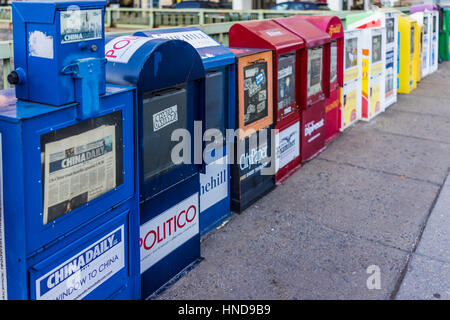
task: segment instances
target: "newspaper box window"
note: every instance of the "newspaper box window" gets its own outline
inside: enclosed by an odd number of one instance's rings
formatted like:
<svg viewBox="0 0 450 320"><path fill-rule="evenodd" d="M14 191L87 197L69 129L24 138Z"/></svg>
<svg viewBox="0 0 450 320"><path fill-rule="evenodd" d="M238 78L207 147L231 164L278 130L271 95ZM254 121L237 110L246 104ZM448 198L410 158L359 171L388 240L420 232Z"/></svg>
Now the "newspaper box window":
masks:
<svg viewBox="0 0 450 320"><path fill-rule="evenodd" d="M341 119L341 109L340 90L343 85L343 61L344 39L344 28L340 19L335 16L318 16L302 15L301 18L306 20L321 30L329 34L331 38L330 59L330 96L326 98L325 136L326 144L339 135L342 120Z"/></svg>
<svg viewBox="0 0 450 320"><path fill-rule="evenodd" d="M205 71L205 98L206 110L204 127L206 132L217 129L224 138L220 141L215 141L218 145L204 150L206 157L203 161L207 162L204 174L200 174L200 231L202 235L216 227L231 215L230 202L230 183L231 173L229 161L230 157L230 149L225 145L226 129L234 129L235 117L235 58L232 52L201 30L195 27L184 27L186 28L158 29L135 33L136 36L143 36L156 39L178 39L190 43L197 51L202 59Z"/></svg>
<svg viewBox="0 0 450 320"><path fill-rule="evenodd" d="M300 54L300 63L297 69L297 100L301 109L301 119L300 123L301 141L300 145L301 149L300 153L302 162L312 159L322 151L325 147L325 99L329 97L330 89L330 48L331 40L329 34L321 30L299 16L272 20L282 27L299 37L306 43L306 50L302 50Z"/></svg>
<svg viewBox="0 0 450 320"><path fill-rule="evenodd" d="M3 150L8 150L2 158L3 198L1 213L4 224L4 248L0 240L0 257L6 257L0 274L5 274L8 281L0 286L0 295L9 299L65 300L80 299L139 299L138 237L139 227L137 201L134 191L134 154L133 117L134 88L105 84L103 17L106 3L99 1L85 1L81 2L57 1L53 2L18 2L12 4L14 33L15 69L8 77L11 83L16 83L16 89L0 90L0 132ZM53 47L34 47L33 35L44 34L53 40ZM89 24L75 24L74 14L82 17ZM78 4L79 11L75 14L70 9L72 4ZM95 46L95 51L82 49L80 42L88 47ZM45 81L44 77L54 75L53 81ZM27 55L30 45L35 51ZM68 19L74 19L70 29Z"/></svg>
<svg viewBox="0 0 450 320"><path fill-rule="evenodd" d="M274 74L274 105L275 129L280 130L275 135L275 182L280 183L297 170L300 166L301 161L300 154L300 110L297 92L297 72L299 72L300 62L300 51L304 50L305 44L303 40L272 21L268 20L266 21L254 21L234 24L230 29L229 34L229 41L230 45L235 47L264 48L273 50L274 54L273 58Z"/></svg>
<svg viewBox="0 0 450 320"><path fill-rule="evenodd" d="M205 117L205 74L201 57L192 45L182 40L154 39L148 37L130 36L121 36L108 39L105 49L105 55L108 60L106 74L108 82L123 85L136 86L137 90L135 132L137 149L135 156L139 164L136 171L136 186L140 201L140 245L141 291L142 298L147 298L182 271L198 260L200 255L199 210L199 194L200 174L203 168L201 162L196 160L194 135L194 120L203 121Z"/></svg>
<svg viewBox="0 0 450 320"><path fill-rule="evenodd" d="M272 52L266 49L230 48L236 57L236 126L237 132L235 140L233 165L231 167L232 176L231 197L231 209L240 213L275 187L272 155L273 149L273 144L271 132L273 128L273 60Z"/></svg>
<svg viewBox="0 0 450 320"><path fill-rule="evenodd" d="M115 188L123 184L123 137L122 112L118 111L107 115L84 121L78 124L50 132L41 136L42 168L42 176L46 178L43 182L43 221L44 225L64 215Z"/></svg>
<svg viewBox="0 0 450 320"><path fill-rule="evenodd" d="M342 103L341 110L341 117L342 121L341 130L344 130L360 119L361 115L361 75L361 44L362 30L357 29L355 30L346 30L344 38L345 39L344 46L344 84L341 90L341 99Z"/></svg>

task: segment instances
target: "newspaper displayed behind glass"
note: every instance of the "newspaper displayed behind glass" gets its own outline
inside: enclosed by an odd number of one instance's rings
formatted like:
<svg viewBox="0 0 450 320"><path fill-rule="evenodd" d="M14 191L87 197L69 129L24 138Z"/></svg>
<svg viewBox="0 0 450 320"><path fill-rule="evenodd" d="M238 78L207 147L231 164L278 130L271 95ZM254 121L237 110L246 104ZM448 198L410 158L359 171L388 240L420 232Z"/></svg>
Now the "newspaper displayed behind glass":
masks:
<svg viewBox="0 0 450 320"><path fill-rule="evenodd" d="M44 190L44 204L43 221L44 225L98 197L116 187L116 148L115 125L103 125L94 129L63 139L54 142L50 142L45 145Z"/></svg>

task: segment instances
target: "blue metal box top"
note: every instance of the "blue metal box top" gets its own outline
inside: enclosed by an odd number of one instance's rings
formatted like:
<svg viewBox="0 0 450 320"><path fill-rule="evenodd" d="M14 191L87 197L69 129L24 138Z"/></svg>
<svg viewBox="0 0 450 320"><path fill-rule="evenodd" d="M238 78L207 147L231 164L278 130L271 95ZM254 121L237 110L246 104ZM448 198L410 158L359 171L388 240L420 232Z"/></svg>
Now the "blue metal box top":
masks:
<svg viewBox="0 0 450 320"><path fill-rule="evenodd" d="M145 37L131 36L119 36L106 38L105 55L108 60L106 67L106 78L107 82L121 85L136 86L139 94L143 92L167 88L187 82L202 79L205 75L204 66L198 53L191 45L186 42L178 40L156 39L150 39Z"/></svg>
<svg viewBox="0 0 450 320"><path fill-rule="evenodd" d="M13 2L12 7L13 33L14 46L15 82L16 97L23 100L58 106L80 101L75 92L75 83L72 74L63 73L64 68L81 59L89 58L104 59L104 19L105 1L57 1L48 2L43 1L39 2ZM103 94L105 90L104 66L102 66L98 81L98 93Z"/></svg>
<svg viewBox="0 0 450 320"><path fill-rule="evenodd" d="M22 19L27 22L44 23L53 23L54 14L57 9L64 10L70 7L78 6L79 7L85 9L93 7L97 7L106 6L106 1L92 1L88 0L84 1L56 0L58 1L28 1L24 2L14 1L13 4L15 7L19 9L22 15Z"/></svg>
<svg viewBox="0 0 450 320"><path fill-rule="evenodd" d="M226 65L234 64L235 58L232 52L228 48L224 46L197 27L183 27L185 28L162 29L157 29L146 31L140 31L135 33L134 35L154 38L177 39L185 41L191 44L198 52L202 59L205 69L208 70Z"/></svg>

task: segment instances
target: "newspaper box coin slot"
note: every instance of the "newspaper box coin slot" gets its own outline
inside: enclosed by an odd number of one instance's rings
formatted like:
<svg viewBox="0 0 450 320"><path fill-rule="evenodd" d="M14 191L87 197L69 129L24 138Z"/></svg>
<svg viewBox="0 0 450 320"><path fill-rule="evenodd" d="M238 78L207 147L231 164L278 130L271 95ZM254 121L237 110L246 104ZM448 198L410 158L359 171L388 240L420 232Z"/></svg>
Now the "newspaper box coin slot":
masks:
<svg viewBox="0 0 450 320"><path fill-rule="evenodd" d="M236 128L233 165L231 167L232 176L231 197L231 209L240 213L275 187L274 178L273 158L274 146L271 130L273 126L273 58L271 50L263 49L239 48L230 48L236 57Z"/></svg>
<svg viewBox="0 0 450 320"><path fill-rule="evenodd" d="M231 47L264 48L273 50L274 56L273 55L274 77L273 81L274 87L274 107L275 127L278 131L275 135L275 164L276 168L275 181L280 183L299 168L301 163L300 152L300 108L296 89L297 79L297 73L300 66L300 52L304 50L305 44L303 40L282 27L273 21L267 20L265 21L255 21L235 24L230 28L229 35L229 42Z"/></svg>
<svg viewBox="0 0 450 320"><path fill-rule="evenodd" d="M0 210L0 297L4 299L139 299L140 292L138 236L139 232L138 201L134 191L134 124L133 105L135 97L134 88L107 84L101 96L97 90L97 96L82 91L80 102L72 102L59 107L43 104L39 96L36 102L17 99L12 88L0 91L0 178L2 203ZM104 13L105 2L90 1L76 2L39 2L13 3L13 12L27 13L20 19L15 20L14 27L23 28L22 21L31 21L30 25L59 31L59 19L70 5L78 5L81 10L93 10ZM58 60L73 64L81 83L88 77L94 84L105 83L104 73L99 72L94 75L86 75L85 71L102 58L86 61L84 53L77 54L78 46L65 48L65 42L54 46L59 49ZM37 92L36 83L43 83L48 74L45 60L41 66L35 59L28 67L47 70L26 84L30 92ZM14 48L24 48L22 41L29 41L16 33L14 37ZM102 21L98 50L102 53L104 34ZM52 96L64 95L61 88L56 86L51 92ZM54 21L46 20L49 16L58 16ZM55 35L55 42L64 41ZM82 37L89 36L80 31ZM36 98L30 95L26 99ZM71 90L76 90L76 84Z"/></svg>
<svg viewBox="0 0 450 320"><path fill-rule="evenodd" d="M140 247L141 287L142 298L148 298L175 276L200 259L199 208L199 194L200 174L204 168L202 162L196 158L195 138L198 134L202 136L202 130L194 130L194 121L205 121L205 73L201 57L192 45L182 40L154 39L148 37L130 36L120 36L108 39L105 49L105 55L108 60L106 71L107 82L123 85L136 86L137 98L135 108L135 131L137 150L134 156L138 164L136 171L136 187L140 203Z"/></svg>
<svg viewBox="0 0 450 320"><path fill-rule="evenodd" d="M300 150L301 158L302 162L312 159L322 151L325 147L325 100L330 94L330 51L331 39L328 33L321 30L299 16L272 20L281 26L303 39L306 45L306 50L300 51L300 64L297 70L297 90L299 105L301 109L301 116L300 127L301 137Z"/></svg>
<svg viewBox="0 0 450 320"><path fill-rule="evenodd" d="M341 106L340 91L343 86L344 77L343 79L344 33L344 28L340 19L335 16L322 16L302 15L301 17L316 26L316 27L329 34L331 38L330 61L330 96L326 98L325 107L326 111L325 124L325 143L329 142L339 135L342 121L341 118Z"/></svg>
<svg viewBox="0 0 450 320"><path fill-rule="evenodd" d="M205 174L200 174L200 234L202 235L219 225L231 215L230 202L230 183L231 173L229 161L230 157L230 150L226 144L226 129L234 130L235 114L235 58L233 53L201 30L195 27L184 27L186 28L158 29L135 33L136 36L142 36L157 39L176 39L183 40L191 44L198 52L202 59L205 71L206 100L205 132L219 131L221 136L213 141L216 145L211 147L205 146L205 155L203 161L207 162Z"/></svg>

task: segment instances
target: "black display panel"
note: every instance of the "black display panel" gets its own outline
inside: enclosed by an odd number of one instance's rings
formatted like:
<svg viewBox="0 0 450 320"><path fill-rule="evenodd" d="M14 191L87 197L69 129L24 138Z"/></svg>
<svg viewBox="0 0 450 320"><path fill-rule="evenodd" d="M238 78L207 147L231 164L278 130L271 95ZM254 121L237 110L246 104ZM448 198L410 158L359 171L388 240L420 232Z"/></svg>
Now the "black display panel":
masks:
<svg viewBox="0 0 450 320"><path fill-rule="evenodd" d="M428 17L425 16L423 19L424 30L424 34L427 35L428 33Z"/></svg>
<svg viewBox="0 0 450 320"><path fill-rule="evenodd" d="M41 136L41 158L43 205L43 221L44 225L66 214L122 184L123 184L123 125L122 112L118 111L99 117L90 119L71 126L50 132Z"/></svg>
<svg viewBox="0 0 450 320"><path fill-rule="evenodd" d="M278 109L280 110L294 103L296 99L295 88L295 66L296 60L295 53L288 54L279 56L278 61Z"/></svg>
<svg viewBox="0 0 450 320"><path fill-rule="evenodd" d="M244 67L244 123L246 126L266 117L268 114L267 70L267 62L258 62L249 66Z"/></svg>
<svg viewBox="0 0 450 320"><path fill-rule="evenodd" d="M223 72L219 71L214 71L206 74L206 112L205 129L217 129L221 131L223 136L225 136L225 114L226 110L225 105L225 76Z"/></svg>
<svg viewBox="0 0 450 320"><path fill-rule="evenodd" d="M236 165L231 166L232 179L231 194L232 199L231 204L232 210L240 212L256 201L275 186L273 173L267 172L262 173L262 169L269 170L272 163L273 141L271 135L271 128L266 128L258 131L243 140L239 141L235 138L235 149L234 160Z"/></svg>
<svg viewBox="0 0 450 320"><path fill-rule="evenodd" d="M187 91L185 87L178 87L156 92L147 92L143 97L142 119L143 123L142 141L143 155L144 181L165 173L181 164L175 164L172 160L171 154L173 147L180 141L171 141L172 132L177 129L187 129Z"/></svg>
<svg viewBox="0 0 450 320"><path fill-rule="evenodd" d="M411 32L410 37L411 38L410 43L410 53L413 54L414 52L414 45L415 31L414 24L411 28Z"/></svg>

